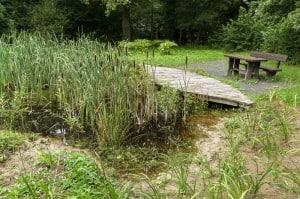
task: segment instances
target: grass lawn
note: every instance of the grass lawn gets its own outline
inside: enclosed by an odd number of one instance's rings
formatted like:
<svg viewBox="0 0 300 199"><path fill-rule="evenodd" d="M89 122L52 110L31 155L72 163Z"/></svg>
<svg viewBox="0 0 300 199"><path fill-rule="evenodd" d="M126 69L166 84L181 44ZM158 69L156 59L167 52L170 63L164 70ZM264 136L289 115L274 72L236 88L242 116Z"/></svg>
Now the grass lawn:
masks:
<svg viewBox="0 0 300 199"><path fill-rule="evenodd" d="M159 65L164 66L173 67L185 65L186 61L186 56L188 59L188 64L202 62L217 60L225 58L224 57L224 51L220 50L209 49L208 47L202 46L197 46L189 45L191 46L177 47L171 50L171 54L169 55L164 55L160 54L157 50L154 50L154 57L153 54L153 48L152 50L150 49L148 53L148 58L147 56L147 52L141 52L134 50L130 50L129 52L129 56L131 60L135 60L139 62L143 62L155 65Z"/></svg>

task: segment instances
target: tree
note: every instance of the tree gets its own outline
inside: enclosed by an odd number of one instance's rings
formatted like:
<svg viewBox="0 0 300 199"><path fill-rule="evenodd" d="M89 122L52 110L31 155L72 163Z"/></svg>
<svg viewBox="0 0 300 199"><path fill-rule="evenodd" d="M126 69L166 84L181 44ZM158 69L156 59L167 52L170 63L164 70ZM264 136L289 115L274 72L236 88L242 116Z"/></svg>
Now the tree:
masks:
<svg viewBox="0 0 300 199"><path fill-rule="evenodd" d="M133 6L140 3L144 1L150 1L148 0L103 0L102 2L105 4L106 8L106 13L108 17L112 11L121 10L122 14L122 39L125 40L131 40L132 35L131 34L131 10L132 6ZM87 3L90 1L88 0L80 0L86 3Z"/></svg>
<svg viewBox="0 0 300 199"><path fill-rule="evenodd" d="M174 1L165 1L167 2L166 6L167 12L170 16L168 17L174 17L176 21L169 20L176 28L179 32L179 43L185 43L185 40L189 40L191 42L201 43L206 41L209 35L215 30L223 23L238 13L239 5L243 2L240 0L225 0L221 1L217 0L176 0Z"/></svg>
<svg viewBox="0 0 300 199"><path fill-rule="evenodd" d="M39 0L29 0L25 1L15 0L0 0L0 34L6 33L13 29L22 30L26 30L30 29L29 14L29 12L34 4L39 2Z"/></svg>
<svg viewBox="0 0 300 199"><path fill-rule="evenodd" d="M46 35L49 33L53 33L58 35L63 33L64 28L68 22L66 16L62 11L57 8L57 0L42 0L40 3L33 6L30 12L30 21L32 25L32 30L40 33L44 35Z"/></svg>
<svg viewBox="0 0 300 199"><path fill-rule="evenodd" d="M255 16L256 20L259 20L265 23L274 24L281 22L282 19L288 16L289 13L295 9L299 1L295 0L273 0L263 1L261 0L256 2L258 5L255 11Z"/></svg>
<svg viewBox="0 0 300 199"><path fill-rule="evenodd" d="M12 28L13 24L13 20L8 17L8 14L6 9L0 2L0 34L2 34L8 31Z"/></svg>
<svg viewBox="0 0 300 199"><path fill-rule="evenodd" d="M61 10L67 18L68 22L64 28L64 32L67 37L71 38L75 38L82 34L87 34L102 40L120 40L121 32L122 32L121 25L121 12L114 12L107 16L105 14L106 7L98 1L91 1L88 3L84 3L80 1L76 0L58 0L57 9Z"/></svg>
<svg viewBox="0 0 300 199"><path fill-rule="evenodd" d="M131 25L133 34L133 37L142 38L150 38L151 40L158 39L162 36L163 22L163 14L164 10L163 8L163 4L161 0L150 0L148 1L141 1L137 4L134 4L131 8Z"/></svg>

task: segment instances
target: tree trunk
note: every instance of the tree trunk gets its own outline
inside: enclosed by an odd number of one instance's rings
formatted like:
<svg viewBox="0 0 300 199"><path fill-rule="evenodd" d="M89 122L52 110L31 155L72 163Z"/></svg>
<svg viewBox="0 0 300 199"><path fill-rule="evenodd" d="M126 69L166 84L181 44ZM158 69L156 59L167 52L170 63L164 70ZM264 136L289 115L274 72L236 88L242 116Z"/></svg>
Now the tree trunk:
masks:
<svg viewBox="0 0 300 199"><path fill-rule="evenodd" d="M153 2L152 0L151 11L151 40L155 39L154 38L154 13Z"/></svg>
<svg viewBox="0 0 300 199"><path fill-rule="evenodd" d="M127 40L130 41L131 39L131 35L130 18L130 7L128 6L123 6L122 11L122 38L123 40Z"/></svg>

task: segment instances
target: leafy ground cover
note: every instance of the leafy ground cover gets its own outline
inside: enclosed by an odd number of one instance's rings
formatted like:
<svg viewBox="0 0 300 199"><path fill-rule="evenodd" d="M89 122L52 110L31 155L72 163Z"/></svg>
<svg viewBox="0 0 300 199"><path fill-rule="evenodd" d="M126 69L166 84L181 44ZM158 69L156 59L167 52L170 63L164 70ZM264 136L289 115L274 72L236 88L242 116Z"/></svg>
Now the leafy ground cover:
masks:
<svg viewBox="0 0 300 199"><path fill-rule="evenodd" d="M0 162L3 162L8 159L10 154L14 152L18 147L20 145L24 142L24 136L21 134L16 132L6 131L2 131L0 135Z"/></svg>

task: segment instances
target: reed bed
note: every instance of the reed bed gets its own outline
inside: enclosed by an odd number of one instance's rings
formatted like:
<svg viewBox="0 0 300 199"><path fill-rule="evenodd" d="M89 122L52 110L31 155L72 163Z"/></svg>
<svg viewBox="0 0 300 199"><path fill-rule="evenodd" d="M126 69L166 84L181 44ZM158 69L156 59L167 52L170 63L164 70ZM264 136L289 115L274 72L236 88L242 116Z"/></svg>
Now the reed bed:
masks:
<svg viewBox="0 0 300 199"><path fill-rule="evenodd" d="M97 137L98 144L105 146L119 146L146 126L157 121L158 110L154 84L147 76L143 67L129 62L123 49L119 49L109 44L105 44L83 37L75 41L66 41L55 38L46 40L38 35L34 35L26 33L22 33L0 38L1 47L0 58L1 67L0 71L1 107L1 118L5 120L1 123L9 123L10 127L18 120L17 126L26 128L30 122L34 126L43 116L28 121L37 110L60 119L47 126L49 132L59 129L73 133L90 132Z"/></svg>

